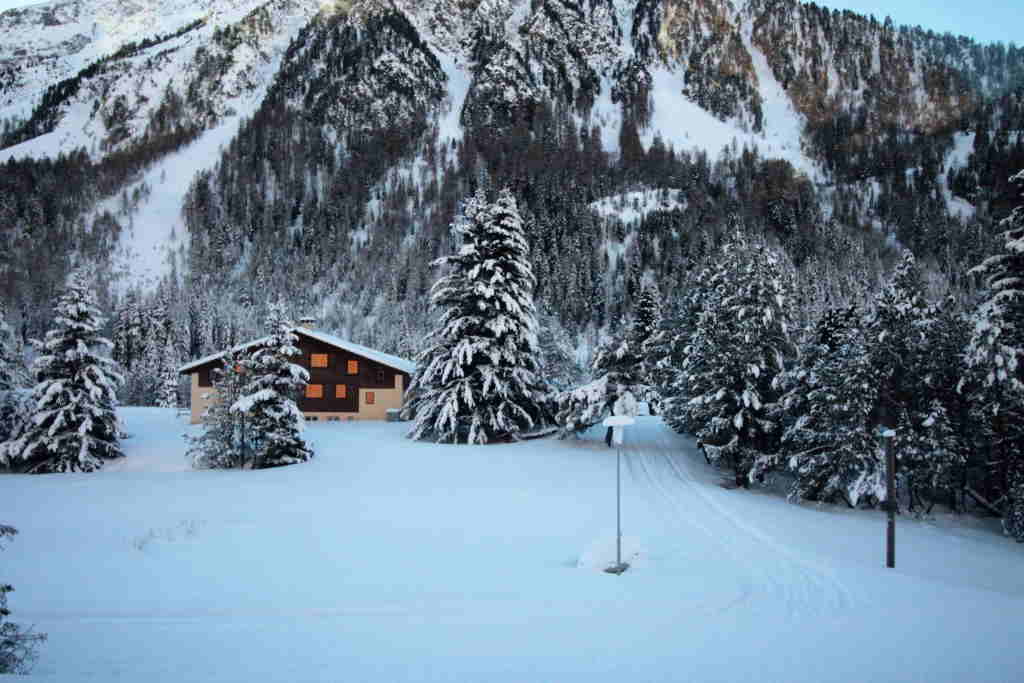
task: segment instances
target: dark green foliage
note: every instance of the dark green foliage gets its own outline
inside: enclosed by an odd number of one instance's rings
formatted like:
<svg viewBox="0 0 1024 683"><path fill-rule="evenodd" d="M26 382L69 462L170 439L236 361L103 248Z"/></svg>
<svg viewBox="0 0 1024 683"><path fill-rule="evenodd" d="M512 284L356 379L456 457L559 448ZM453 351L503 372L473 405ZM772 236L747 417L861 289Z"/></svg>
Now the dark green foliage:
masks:
<svg viewBox="0 0 1024 683"><path fill-rule="evenodd" d="M85 271L77 270L70 277L66 289L57 302L54 328L48 332L44 341L36 344L38 355L33 365L37 383L32 393L33 404L28 425L18 438L0 445L0 460L30 473L91 472L100 468L105 460L122 457L116 409L116 386L122 382L116 363L105 355L113 344L99 333L104 320L99 312Z"/></svg>
<svg viewBox="0 0 1024 683"><path fill-rule="evenodd" d="M285 308L282 301L271 305L266 324L268 336L251 354L245 366L247 381L241 390L241 394L230 407L230 412L244 415L248 422L253 451L253 467L259 469L298 464L309 460L314 455L301 436L305 419L295 403L299 393L305 389L310 376L306 370L291 361L302 353L296 346L298 339L285 315Z"/></svg>

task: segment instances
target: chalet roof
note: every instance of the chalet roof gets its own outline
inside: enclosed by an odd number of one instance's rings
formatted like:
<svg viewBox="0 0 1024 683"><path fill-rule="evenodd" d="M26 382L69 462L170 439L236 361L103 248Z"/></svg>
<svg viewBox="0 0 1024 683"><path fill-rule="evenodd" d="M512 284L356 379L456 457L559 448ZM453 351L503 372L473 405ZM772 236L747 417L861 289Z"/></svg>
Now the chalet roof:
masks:
<svg viewBox="0 0 1024 683"><path fill-rule="evenodd" d="M292 332L349 352L411 375L415 369L415 363L399 357L381 352L343 339L339 337L321 332L300 327L291 327ZM179 368L178 374L187 374L203 366L219 360L224 356L226 352L220 352L199 359ZM241 352L265 343L270 337L264 337L234 346L232 351Z"/></svg>

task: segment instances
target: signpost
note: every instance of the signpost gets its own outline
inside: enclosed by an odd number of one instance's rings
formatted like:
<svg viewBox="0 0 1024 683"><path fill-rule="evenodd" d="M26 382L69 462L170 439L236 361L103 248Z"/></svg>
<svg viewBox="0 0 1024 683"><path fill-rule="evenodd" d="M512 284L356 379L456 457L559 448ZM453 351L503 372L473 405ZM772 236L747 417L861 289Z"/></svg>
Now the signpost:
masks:
<svg viewBox="0 0 1024 683"><path fill-rule="evenodd" d="M617 535L616 540L616 564L605 569L605 572L620 575L629 567L628 563L623 563L621 556L621 446L623 442L624 430L626 426L635 424L635 418L628 416L610 416L603 421L603 425L613 429L612 440L616 447L617 455L616 500Z"/></svg>

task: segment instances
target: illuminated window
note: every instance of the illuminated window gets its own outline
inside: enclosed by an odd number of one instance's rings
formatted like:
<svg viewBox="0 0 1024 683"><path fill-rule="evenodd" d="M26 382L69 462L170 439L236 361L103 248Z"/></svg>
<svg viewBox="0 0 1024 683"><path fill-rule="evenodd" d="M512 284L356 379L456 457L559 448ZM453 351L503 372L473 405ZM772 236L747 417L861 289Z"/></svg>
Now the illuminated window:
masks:
<svg viewBox="0 0 1024 683"><path fill-rule="evenodd" d="M359 367L358 360L349 360L347 363L347 373L350 375L357 375L359 372Z"/></svg>
<svg viewBox="0 0 1024 683"><path fill-rule="evenodd" d="M329 365L329 358L328 354L311 354L311 368L327 368Z"/></svg>
<svg viewBox="0 0 1024 683"><path fill-rule="evenodd" d="M365 395L365 401L367 405L375 405L375 392L369 391Z"/></svg>
<svg viewBox="0 0 1024 683"><path fill-rule="evenodd" d="M340 385L336 385L335 397L339 399L347 399L347 385L342 384Z"/></svg>
<svg viewBox="0 0 1024 683"><path fill-rule="evenodd" d="M306 388L306 398L311 399L323 399L323 385L317 384L309 384Z"/></svg>

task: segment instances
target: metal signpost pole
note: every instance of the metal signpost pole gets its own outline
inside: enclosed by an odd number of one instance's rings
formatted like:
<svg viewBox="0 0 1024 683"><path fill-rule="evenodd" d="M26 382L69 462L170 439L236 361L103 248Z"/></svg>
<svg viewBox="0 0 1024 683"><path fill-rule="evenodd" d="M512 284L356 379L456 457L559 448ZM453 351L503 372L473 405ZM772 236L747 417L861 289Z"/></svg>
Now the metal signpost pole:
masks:
<svg viewBox="0 0 1024 683"><path fill-rule="evenodd" d="M617 545L616 566L622 566L621 553L621 446L617 446Z"/></svg>
<svg viewBox="0 0 1024 683"><path fill-rule="evenodd" d="M621 551L621 447L623 440L623 433L625 426L635 424L633 417L620 415L607 418L603 421L603 425L613 430L613 440L615 444L617 456L616 463L616 562L613 566L606 568L605 572L615 574L621 574L630 566L622 561Z"/></svg>

